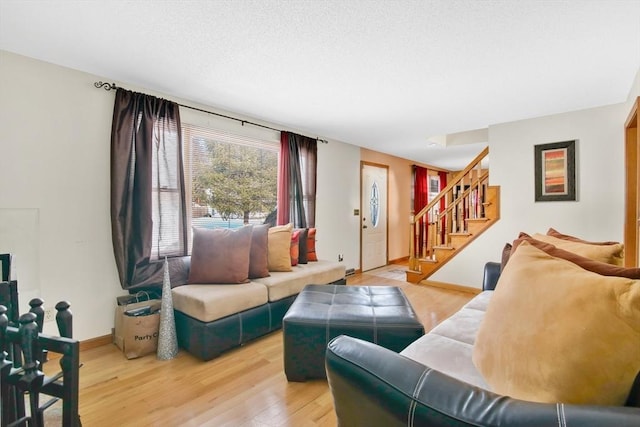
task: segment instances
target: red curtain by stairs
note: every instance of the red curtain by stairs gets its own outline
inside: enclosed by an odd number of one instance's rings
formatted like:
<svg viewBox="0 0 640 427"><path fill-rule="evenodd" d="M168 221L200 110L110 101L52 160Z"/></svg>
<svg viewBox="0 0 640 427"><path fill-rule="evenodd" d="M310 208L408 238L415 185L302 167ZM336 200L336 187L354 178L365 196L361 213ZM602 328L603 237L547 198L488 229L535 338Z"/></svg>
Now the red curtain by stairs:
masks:
<svg viewBox="0 0 640 427"><path fill-rule="evenodd" d="M414 165L414 207L413 205L414 214L418 214L420 210L427 206L428 202L428 170L425 168L420 166ZM427 239L424 221L421 219L415 221L418 225L418 231L415 235L414 245L415 253L420 253L421 242ZM425 235L423 237L423 231Z"/></svg>

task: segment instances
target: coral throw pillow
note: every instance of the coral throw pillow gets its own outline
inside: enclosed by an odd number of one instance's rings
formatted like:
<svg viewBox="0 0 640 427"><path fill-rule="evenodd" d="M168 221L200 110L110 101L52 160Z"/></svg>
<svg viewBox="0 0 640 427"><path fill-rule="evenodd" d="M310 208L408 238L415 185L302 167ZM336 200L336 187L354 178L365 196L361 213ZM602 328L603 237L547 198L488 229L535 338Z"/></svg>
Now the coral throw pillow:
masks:
<svg viewBox="0 0 640 427"><path fill-rule="evenodd" d="M316 242L316 228L308 228L307 249L307 260L310 262L318 261L315 244Z"/></svg>
<svg viewBox="0 0 640 427"><path fill-rule="evenodd" d="M299 257L299 246L300 230L293 230L291 236L290 254L291 260L291 266L295 266L298 265Z"/></svg>
<svg viewBox="0 0 640 427"><path fill-rule="evenodd" d="M494 392L520 399L536 402L623 406L640 367L640 281L619 277L604 276L588 271L568 260L552 256L524 241L518 245L501 275L477 335L473 350L473 362Z"/></svg>
<svg viewBox="0 0 640 427"><path fill-rule="evenodd" d="M234 231L227 229L212 229L194 228L191 261L188 283L193 284L225 284L244 283L248 281L251 242L253 226L244 226Z"/></svg>

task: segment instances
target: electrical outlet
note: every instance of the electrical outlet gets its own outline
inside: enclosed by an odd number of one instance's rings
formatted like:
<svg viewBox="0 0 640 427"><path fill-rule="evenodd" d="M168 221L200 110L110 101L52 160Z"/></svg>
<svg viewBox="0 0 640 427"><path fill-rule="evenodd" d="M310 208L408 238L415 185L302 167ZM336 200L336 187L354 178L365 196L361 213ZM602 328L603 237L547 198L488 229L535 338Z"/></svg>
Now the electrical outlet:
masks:
<svg viewBox="0 0 640 427"><path fill-rule="evenodd" d="M55 309L50 307L49 308L45 308L44 313L44 323L56 321L55 320Z"/></svg>

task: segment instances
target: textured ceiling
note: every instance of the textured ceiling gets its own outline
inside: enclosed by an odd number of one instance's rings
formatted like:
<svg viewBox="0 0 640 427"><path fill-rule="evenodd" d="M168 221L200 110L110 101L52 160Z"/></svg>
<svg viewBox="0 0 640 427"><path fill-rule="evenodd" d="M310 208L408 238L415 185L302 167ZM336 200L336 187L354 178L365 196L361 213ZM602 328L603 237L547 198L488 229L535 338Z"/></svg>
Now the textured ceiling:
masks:
<svg viewBox="0 0 640 427"><path fill-rule="evenodd" d="M302 1L286 0L180 1L26 1L0 0L0 49L10 51L263 120L313 136L334 139L415 160L447 167L438 157L450 157L451 152L470 150L458 145L445 149L428 149L430 137L483 128L493 124L616 103L625 101L640 65L640 0L626 1L384 1L380 0Z"/></svg>

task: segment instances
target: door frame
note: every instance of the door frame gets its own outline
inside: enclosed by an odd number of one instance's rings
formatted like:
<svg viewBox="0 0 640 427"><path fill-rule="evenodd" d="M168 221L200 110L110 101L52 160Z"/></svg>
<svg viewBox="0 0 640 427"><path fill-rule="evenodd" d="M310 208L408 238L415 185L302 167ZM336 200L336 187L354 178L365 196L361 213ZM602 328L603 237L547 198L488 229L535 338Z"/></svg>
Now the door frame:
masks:
<svg viewBox="0 0 640 427"><path fill-rule="evenodd" d="M640 97L637 97L625 122L625 207L624 240L625 253L624 262L625 267L634 267L638 266L639 244L639 233L640 219L639 214L640 186L640 134L638 131L638 114L640 110Z"/></svg>
<svg viewBox="0 0 640 427"><path fill-rule="evenodd" d="M360 255L359 257L360 271L363 272L363 231L363 220L362 220L364 211L363 208L363 195L362 191L363 181L363 174L364 166L371 166L386 169L386 202L384 208L386 212L385 219L386 224L385 249L385 265L389 265L389 165L365 161L360 160L360 204L359 227L359 239Z"/></svg>

